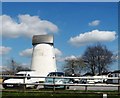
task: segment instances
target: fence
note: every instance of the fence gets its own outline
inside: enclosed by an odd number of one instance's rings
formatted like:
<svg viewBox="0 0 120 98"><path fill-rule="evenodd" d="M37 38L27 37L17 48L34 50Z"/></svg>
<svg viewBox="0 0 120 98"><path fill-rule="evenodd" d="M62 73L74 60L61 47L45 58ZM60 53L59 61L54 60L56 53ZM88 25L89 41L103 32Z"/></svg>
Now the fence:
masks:
<svg viewBox="0 0 120 98"><path fill-rule="evenodd" d="M56 92L56 86L66 86L64 87L69 86L83 86L85 87L85 91L86 93L84 94L90 93L88 94L93 94L93 92L89 93L88 91L87 93L87 87L91 86L95 87L93 86L102 87L100 86L105 87L118 87L118 92L119 94L117 95L118 97L120 93L120 77L106 77L108 78L104 77L98 77L100 78L96 77L48 77L34 76L17 76L3 75L4 76L0 76L2 78L19 78L17 79L23 78L23 82L19 83L9 83L9 85L21 85L22 87L22 92L23 92L27 91L25 89L25 85L39 85L46 86L44 85L52 86L53 88L53 92ZM69 80L74 79L85 80L83 79L87 80L92 79L92 80L99 79L105 80L103 79L112 80L116 80L119 82L116 84L111 83L109 84L106 83L102 84L104 83L98 84L94 84L96 83L91 84L85 83L87 84L80 83L76 84L74 83L66 82L62 84L56 83L56 79L67 80L65 79ZM52 83L47 83L45 82L41 83L37 83L39 82L35 83L31 82L32 83L26 83L26 79L33 79L35 78L39 79L41 78L48 79L48 78L52 79ZM99 95L100 94L101 96L101 93L103 97L101 98L107 98L107 96L108 96L106 92L105 93L103 92L99 93L95 93ZM0 84L5 84L4 82ZM7 91L10 92L12 91ZM70 91L69 93L71 93Z"/></svg>
<svg viewBox="0 0 120 98"><path fill-rule="evenodd" d="M56 89L56 86L66 86L64 87L69 86L84 86L85 87L85 91L87 91L87 87L92 86L102 87L100 86L105 87L118 87L118 92L120 92L120 77L106 77L108 78L104 77L98 77L100 78L96 77L48 77L34 76L17 76L3 75L4 76L0 76L0 77L5 78L19 78L17 79L22 78L23 78L23 82L19 83L9 83L9 85L22 85L23 86L23 90L25 90L25 85L40 85L45 86L43 85L52 86L53 87L53 91L57 90ZM76 83L78 84L67 82L61 84L59 83L54 82L57 80L55 79L71 80L72 78L72 80L76 79L83 80L89 80L90 79L94 81L94 80L98 79L101 80L99 79L105 80L103 79L112 80L116 80L119 82L116 84L111 83L109 84L106 83L102 84L104 83L99 84L91 83L93 84L89 83L85 82L87 83ZM32 83L27 83L26 81L27 77L29 79L38 78L36 79L45 78L43 79L51 78L53 82L51 83L45 83L47 82L42 83L36 82L34 83L30 82ZM6 84L4 82L1 84Z"/></svg>

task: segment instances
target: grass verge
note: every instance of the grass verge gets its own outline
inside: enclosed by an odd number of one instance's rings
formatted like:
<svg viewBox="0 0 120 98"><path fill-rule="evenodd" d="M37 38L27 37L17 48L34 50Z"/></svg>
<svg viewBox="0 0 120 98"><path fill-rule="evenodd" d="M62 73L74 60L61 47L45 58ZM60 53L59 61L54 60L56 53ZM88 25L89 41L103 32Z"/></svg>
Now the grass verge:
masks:
<svg viewBox="0 0 120 98"><path fill-rule="evenodd" d="M105 92L107 91L99 92L90 91L88 92L82 91L78 91L62 90L58 90L54 92L49 90L40 91L39 89L38 91L34 90L36 91L30 90L22 92L24 91L13 90L15 91L7 90L9 91L5 90L7 91L4 90L2 93L2 98L10 98L8 97L13 98L25 98L23 97L27 98L25 97L32 98L52 98L50 97L55 98L103 98L103 93L107 93L107 98L120 98L120 93L114 91L112 92Z"/></svg>

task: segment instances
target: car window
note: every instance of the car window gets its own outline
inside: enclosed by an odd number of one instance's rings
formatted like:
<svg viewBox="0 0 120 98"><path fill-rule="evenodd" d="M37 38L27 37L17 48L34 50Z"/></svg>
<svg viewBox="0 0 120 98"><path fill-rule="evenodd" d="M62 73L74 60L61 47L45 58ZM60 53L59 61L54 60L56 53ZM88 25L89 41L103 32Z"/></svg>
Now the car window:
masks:
<svg viewBox="0 0 120 98"><path fill-rule="evenodd" d="M26 77L20 77L22 76L26 76L26 74L15 74L16 78L15 76L14 79L24 79ZM17 76L18 76L18 77L17 78Z"/></svg>
<svg viewBox="0 0 120 98"><path fill-rule="evenodd" d="M55 73L51 73L47 75L51 77L52 76L58 76L59 77L64 76L64 73L60 72L62 73L54 72Z"/></svg>

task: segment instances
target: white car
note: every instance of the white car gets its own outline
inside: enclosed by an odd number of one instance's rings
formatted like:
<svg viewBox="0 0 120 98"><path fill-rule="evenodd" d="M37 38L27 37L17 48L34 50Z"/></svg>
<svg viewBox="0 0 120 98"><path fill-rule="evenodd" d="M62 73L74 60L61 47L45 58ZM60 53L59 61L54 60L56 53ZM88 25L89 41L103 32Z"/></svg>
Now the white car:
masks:
<svg viewBox="0 0 120 98"><path fill-rule="evenodd" d="M107 76L103 75L99 76L94 76L91 78L87 79L87 83L93 84L96 83L103 83L107 81Z"/></svg>
<svg viewBox="0 0 120 98"><path fill-rule="evenodd" d="M35 83L39 82L39 79L35 78L31 78L30 76L35 76L35 72L33 71L21 71L19 72L14 75L19 77L15 77L7 79L3 81L3 87L6 88L10 88L23 87L23 82L24 83ZM37 85L31 85L28 84L24 85L24 87L28 88L26 87L33 87ZM21 77L21 76L25 76L26 77Z"/></svg>

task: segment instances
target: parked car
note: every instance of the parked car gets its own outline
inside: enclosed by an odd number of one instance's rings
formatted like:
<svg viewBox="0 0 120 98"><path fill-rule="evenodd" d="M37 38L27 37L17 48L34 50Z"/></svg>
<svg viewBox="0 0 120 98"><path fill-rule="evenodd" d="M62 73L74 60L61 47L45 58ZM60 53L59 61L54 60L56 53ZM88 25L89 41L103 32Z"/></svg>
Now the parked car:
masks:
<svg viewBox="0 0 120 98"><path fill-rule="evenodd" d="M8 78L4 80L3 81L3 88L6 88L4 89L9 88L14 88L23 87L23 82L24 83L38 83L39 81L39 79L37 78L31 78L31 76L35 76L37 74L33 71L21 71L17 73L11 78ZM29 88L36 87L36 85L31 85L28 84L24 85L25 88L31 87Z"/></svg>
<svg viewBox="0 0 120 98"><path fill-rule="evenodd" d="M53 87L57 88L61 88L66 89L67 88L68 90L69 86L63 85L69 82L68 81L70 80L62 78L66 75L62 72L52 72L48 74L46 80L45 78L45 83L44 88L53 88ZM54 87L54 84L58 84L56 85ZM61 77L61 78L60 79L60 77Z"/></svg>
<svg viewBox="0 0 120 98"><path fill-rule="evenodd" d="M98 76L93 76L93 78L87 79L87 83L93 84L92 83L94 84L95 83L106 83L107 79L108 76L106 75L102 75Z"/></svg>

